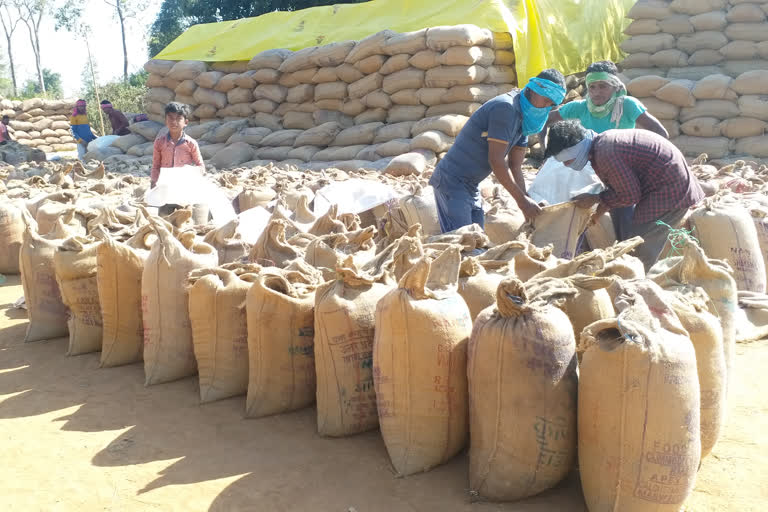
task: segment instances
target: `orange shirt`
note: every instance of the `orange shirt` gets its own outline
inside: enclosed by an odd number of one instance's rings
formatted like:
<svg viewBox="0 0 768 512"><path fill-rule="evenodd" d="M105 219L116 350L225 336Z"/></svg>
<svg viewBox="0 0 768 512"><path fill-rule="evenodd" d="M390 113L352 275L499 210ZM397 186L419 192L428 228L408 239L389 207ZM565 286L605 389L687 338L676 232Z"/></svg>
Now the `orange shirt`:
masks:
<svg viewBox="0 0 768 512"><path fill-rule="evenodd" d="M184 133L175 144L171 139L170 134L166 134L157 137L154 142L153 161L151 173L151 182L156 182L159 176L161 168L180 167L187 165L193 165L204 168L203 159L196 141Z"/></svg>

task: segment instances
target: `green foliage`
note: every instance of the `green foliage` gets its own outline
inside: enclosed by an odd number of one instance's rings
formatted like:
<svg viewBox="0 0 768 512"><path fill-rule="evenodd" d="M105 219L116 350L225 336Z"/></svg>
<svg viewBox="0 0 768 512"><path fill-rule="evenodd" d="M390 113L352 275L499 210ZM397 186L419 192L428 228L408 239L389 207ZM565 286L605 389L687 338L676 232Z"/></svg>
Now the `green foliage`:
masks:
<svg viewBox="0 0 768 512"><path fill-rule="evenodd" d="M149 35L148 49L150 58L155 56L192 25L196 24L217 22L252 17L275 11L294 11L317 6L338 4L361 3L368 0L259 0L255 1L239 0L163 0L158 16L150 28Z"/></svg>
<svg viewBox="0 0 768 512"><path fill-rule="evenodd" d="M43 97L54 99L59 99L63 97L63 92L60 73L56 73L45 67L42 71L44 84L46 89L46 93L42 94L37 78L30 78L22 85L19 91L19 95L21 99Z"/></svg>
<svg viewBox="0 0 768 512"><path fill-rule="evenodd" d="M87 101L87 112L93 132L101 135L101 127L99 119L100 105L100 100L109 100L115 108L127 114L145 113L144 98L147 91L146 84L147 73L143 71L130 75L127 83L120 79L99 86L99 95L98 100L92 84L88 84L81 93L81 97ZM105 130L107 134L111 134L112 130L106 115L104 117Z"/></svg>

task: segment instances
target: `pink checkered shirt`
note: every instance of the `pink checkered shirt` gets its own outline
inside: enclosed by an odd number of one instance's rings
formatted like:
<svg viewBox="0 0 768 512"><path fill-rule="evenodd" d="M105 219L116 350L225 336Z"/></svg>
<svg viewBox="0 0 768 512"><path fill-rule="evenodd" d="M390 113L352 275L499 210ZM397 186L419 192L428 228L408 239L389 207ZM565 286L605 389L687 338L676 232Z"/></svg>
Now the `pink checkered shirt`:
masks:
<svg viewBox="0 0 768 512"><path fill-rule="evenodd" d="M196 141L184 133L175 144L171 139L170 134L165 134L157 137L154 142L153 163L151 173L151 182L156 182L159 176L161 168L178 167L182 167L186 165L193 165L205 168L204 167L203 159Z"/></svg>
<svg viewBox="0 0 768 512"><path fill-rule="evenodd" d="M697 179L691 173L683 154L668 140L648 130L637 129L608 130L594 137L590 160L597 175L607 188L600 195L601 202L611 209L636 205L633 222L639 224L655 221L667 213L695 205L705 197Z"/></svg>

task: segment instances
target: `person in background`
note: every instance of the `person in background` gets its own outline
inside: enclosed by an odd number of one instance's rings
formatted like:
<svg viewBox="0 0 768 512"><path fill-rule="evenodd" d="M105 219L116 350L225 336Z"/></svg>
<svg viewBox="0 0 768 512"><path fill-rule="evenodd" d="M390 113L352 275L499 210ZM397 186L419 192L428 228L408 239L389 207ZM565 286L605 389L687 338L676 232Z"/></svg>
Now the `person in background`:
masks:
<svg viewBox="0 0 768 512"><path fill-rule="evenodd" d="M531 79L522 91L516 89L488 101L472 115L458 135L452 147L438 164L429 182L434 190L441 230L445 233L474 223L484 226L484 216L478 185L493 172L499 182L512 196L527 219L534 219L542 209L526 193L526 188L521 168L527 145L527 137L542 130L552 107L561 103L566 93L564 76L556 69L548 69Z"/></svg>
<svg viewBox="0 0 768 512"><path fill-rule="evenodd" d="M120 136L130 134L129 126L130 124L126 117L121 111L114 108L110 101L106 100L101 100L101 108L108 116L113 130L112 134Z"/></svg>
<svg viewBox="0 0 768 512"><path fill-rule="evenodd" d="M75 104L70 121L71 131L77 143L78 153L78 157L82 160L87 152L87 144L97 138L92 131L89 123L86 111L86 101L80 98Z"/></svg>
<svg viewBox="0 0 768 512"><path fill-rule="evenodd" d="M572 198L578 207L589 208L598 205L592 223L607 211L617 208L634 207L632 216L622 228L630 237L641 236L645 242L636 249L635 254L643 263L647 270L656 262L667 240L670 225L675 228L682 222L688 209L703 199L705 195L698 181L691 172L685 158L678 148L665 138L651 131L639 129L611 130L598 134L583 127L577 120L555 122L550 131L545 156L550 156L579 172L589 162L606 189L598 194L583 194Z"/></svg>
<svg viewBox="0 0 768 512"><path fill-rule="evenodd" d="M161 168L180 167L187 165L193 165L205 170L202 156L197 142L183 132L188 124L189 109L186 105L176 102L171 102L165 106L165 121L168 133L161 132L154 141L153 154L153 160L151 172L151 188L155 187L160 176ZM180 206L168 204L160 209L160 215L167 215Z"/></svg>
<svg viewBox="0 0 768 512"><path fill-rule="evenodd" d="M0 143L2 143L13 140L8 127L10 120L9 115L3 115L0 124Z"/></svg>
<svg viewBox="0 0 768 512"><path fill-rule="evenodd" d="M659 120L650 114L640 100L626 94L626 88L618 77L618 69L612 61L598 61L588 66L585 81L587 89L587 99L568 102L550 113L545 132L548 126L562 120L576 119L586 128L601 133L610 129L626 129L639 128L648 130L658 134L665 138L669 138L669 134Z"/></svg>
<svg viewBox="0 0 768 512"><path fill-rule="evenodd" d="M612 61L597 61L588 66L586 77L587 99L567 103L550 113L548 122L539 138L544 142L548 127L555 122L571 119L577 119L582 126L597 133L601 133L611 129L632 129L637 127L651 131L669 139L669 134L659 120L649 113L640 100L626 94L626 88L618 77L618 69ZM610 213L618 241L629 239L629 234L620 230L632 217L632 207L613 209Z"/></svg>

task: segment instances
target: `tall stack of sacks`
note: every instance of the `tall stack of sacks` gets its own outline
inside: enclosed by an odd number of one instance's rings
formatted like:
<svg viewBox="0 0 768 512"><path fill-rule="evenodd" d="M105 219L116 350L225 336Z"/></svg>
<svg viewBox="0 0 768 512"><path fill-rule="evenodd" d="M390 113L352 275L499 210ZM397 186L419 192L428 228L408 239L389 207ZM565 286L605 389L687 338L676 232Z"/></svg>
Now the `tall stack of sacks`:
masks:
<svg viewBox="0 0 768 512"><path fill-rule="evenodd" d="M672 141L686 155L692 157L705 153L712 159L722 159L734 155L748 155L758 158L768 158L768 137L764 134L768 126L768 70L756 70L740 73L735 78L715 69L713 73L696 80L649 75L636 77L627 84L628 92L642 101L650 113L657 117L668 130Z"/></svg>
<svg viewBox="0 0 768 512"><path fill-rule="evenodd" d="M15 101L1 100L0 105L0 116L8 115L10 119L9 124L13 138L23 145L37 148L47 153L59 151L71 151L76 149L76 143L70 131L69 119L75 100L51 100L39 98L33 98L22 101Z"/></svg>
<svg viewBox="0 0 768 512"><path fill-rule="evenodd" d="M436 156L446 151L463 124L448 123L446 131L435 128L412 130L414 123L423 119L450 115L469 116L486 101L513 88L516 83L511 37L471 25L447 26L401 34L386 30L357 42L349 41L307 48L294 52L280 49L268 50L253 57L244 71L226 73L199 61L149 61L144 68L149 72L147 101L151 119L161 122L163 104L174 99L188 104L193 108L193 121L226 123L247 119L249 127L238 127L236 137L213 141L203 138L204 145L246 143L254 148L253 152L241 150L234 160L222 157L220 166L235 165L251 159L288 161L292 163L354 161L387 163L387 159L414 151L433 164ZM246 130L263 127L271 132L297 131L278 135L264 142L264 135L253 137ZM207 150L210 159L225 146Z"/></svg>
<svg viewBox="0 0 768 512"><path fill-rule="evenodd" d="M630 37L621 43L621 48L629 55L622 63L629 77L657 74L673 79L684 78L697 80L714 73L721 72L734 77L746 71L757 69L768 69L768 8L763 0L756 0L748 2L737 0L640 0L629 10L628 17L633 20L624 32Z"/></svg>

